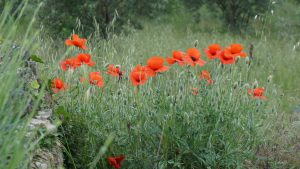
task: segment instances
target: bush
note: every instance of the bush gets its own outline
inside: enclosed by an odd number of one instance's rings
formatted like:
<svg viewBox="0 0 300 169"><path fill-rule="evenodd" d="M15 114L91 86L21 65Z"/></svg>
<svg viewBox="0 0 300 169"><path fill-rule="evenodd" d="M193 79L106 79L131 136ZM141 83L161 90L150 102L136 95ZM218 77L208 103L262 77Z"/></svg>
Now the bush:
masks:
<svg viewBox="0 0 300 169"><path fill-rule="evenodd" d="M171 8L168 6L172 6L173 0L172 2L168 0L164 1L154 0L150 1L142 0L116 0L112 1L104 0L90 0L86 1L74 0L46 0L45 4L40 15L40 20L47 30L49 30L54 34L58 36L65 36L70 34L75 28L78 23L80 23L79 29L86 35L92 34L95 30L100 30L101 36L107 38L108 34L108 29L113 21L113 30L115 34L123 30L124 26L128 25L128 24L134 28L141 29L141 24L139 18L154 18L163 13L168 12Z"/></svg>

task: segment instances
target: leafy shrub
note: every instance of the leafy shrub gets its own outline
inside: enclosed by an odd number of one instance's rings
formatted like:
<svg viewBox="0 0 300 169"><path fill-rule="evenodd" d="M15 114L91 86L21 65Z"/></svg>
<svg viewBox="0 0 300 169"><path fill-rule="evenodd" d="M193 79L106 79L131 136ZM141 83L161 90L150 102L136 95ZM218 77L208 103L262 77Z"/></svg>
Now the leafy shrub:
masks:
<svg viewBox="0 0 300 169"><path fill-rule="evenodd" d="M104 0L90 0L86 1L74 0L46 0L44 6L40 15L40 19L47 29L53 32L53 34L65 36L71 33L75 28L79 21L79 19L81 24L80 30L81 28L86 35L92 34L95 30L100 30L100 32L103 37L107 37L108 32L106 31L112 22L114 23L114 28L115 34L123 30L124 26L129 25L135 28L141 28L141 24L139 18L154 18L171 9L169 6L172 6L172 2L168 0L164 1L154 0L150 1L142 0L116 0L112 1Z"/></svg>

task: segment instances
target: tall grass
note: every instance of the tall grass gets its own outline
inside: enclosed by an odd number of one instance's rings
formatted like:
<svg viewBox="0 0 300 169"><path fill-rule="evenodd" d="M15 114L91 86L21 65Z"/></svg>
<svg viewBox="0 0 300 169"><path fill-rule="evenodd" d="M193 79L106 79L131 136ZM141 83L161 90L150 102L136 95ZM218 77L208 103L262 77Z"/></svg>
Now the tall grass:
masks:
<svg viewBox="0 0 300 169"><path fill-rule="evenodd" d="M37 142L33 142L32 138L27 135L29 122L33 115L33 113L25 114L30 101L32 97L29 92L23 91L26 84L26 79L22 78L22 69L25 65L25 59L26 52L32 52L35 48L34 40L35 40L37 34L32 34L32 24L35 18L27 25L27 29L23 30L24 26L25 25L21 24L24 12L27 8L27 1L24 1L17 9L16 11L11 11L13 3L7 3L0 17L0 39L1 37L0 47L0 112L0 168L7 169L24 168L28 168L32 151ZM33 102L33 112L36 108L38 102Z"/></svg>
<svg viewBox="0 0 300 169"><path fill-rule="evenodd" d="M73 71L63 72L60 68L59 62L69 56L74 56L80 52L77 48L63 48L63 41L54 43L60 47L55 52L48 42L39 55L52 58L48 60L51 72L47 71L47 78L60 77L72 86L70 90L57 94L55 98L59 104L57 115L64 115L65 119L62 129L63 139L67 148L66 165L71 168L89 168L99 152L107 137L114 135L113 140L106 153L102 156L95 168L109 168L106 158L110 155L126 154L125 168L243 168L248 165L255 166L260 147L273 141L275 123L279 117L286 117L281 110L283 103L288 111L291 104L280 94L285 93L290 89L295 89L299 79L295 77L298 71L296 65L289 63L299 63L299 59L288 41L276 41L268 38L264 39L246 36L242 38L238 36L219 34L194 33L190 31L178 33L171 25L161 25L157 26L149 25L143 30L127 36L112 36L107 40L101 40L96 34L88 39L89 50L97 64L94 68L84 67ZM242 58L237 65L221 67L218 62L210 62L204 67L193 68L173 66L169 72L150 80L147 84L137 89L132 86L128 78L131 69L138 63L145 64L148 57L155 55L166 56L171 55L172 50L178 49L185 50L194 45L195 40L198 40L198 48L202 49L213 43L219 43L225 46L234 43L242 43L246 49L250 44L254 45L254 58L250 68ZM86 77L91 70L102 72L105 80L105 87L101 89L79 81L80 77ZM264 101L254 100L247 95L248 84L251 89L254 81L258 81L258 85L266 88L268 100ZM121 65L121 69L126 70L126 77L120 81L105 74L109 63ZM210 70L215 81L214 85L208 87L204 81L199 81L197 74L204 69ZM191 91L194 87L199 88L199 94L195 97ZM267 80L270 75L274 77L275 83L271 83ZM271 164L275 168L283 167L275 162ZM292 75L287 75L286 64L290 64L288 72Z"/></svg>

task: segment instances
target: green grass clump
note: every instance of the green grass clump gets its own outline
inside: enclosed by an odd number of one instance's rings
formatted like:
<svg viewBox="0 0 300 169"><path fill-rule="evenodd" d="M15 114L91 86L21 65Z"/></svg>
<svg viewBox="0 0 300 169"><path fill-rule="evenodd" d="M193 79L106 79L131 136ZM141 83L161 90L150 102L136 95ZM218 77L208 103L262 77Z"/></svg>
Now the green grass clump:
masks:
<svg viewBox="0 0 300 169"><path fill-rule="evenodd" d="M0 16L0 81L1 79L0 88L0 157L0 168L6 169L29 168L29 163L32 156L32 151L35 146L38 145L38 141L33 140L32 136L28 135L28 125L36 109L38 101L41 97L39 92L36 96L38 98L35 102L30 91L25 89L29 83L26 78L22 74L26 74L25 69L27 53L32 51L36 48L33 42L37 36L31 30L34 19L26 26L27 30L21 29L25 26L21 24L24 12L27 8L27 1L25 1L18 7L17 11L11 11L12 4L8 3L6 5ZM27 108L31 105L31 111Z"/></svg>

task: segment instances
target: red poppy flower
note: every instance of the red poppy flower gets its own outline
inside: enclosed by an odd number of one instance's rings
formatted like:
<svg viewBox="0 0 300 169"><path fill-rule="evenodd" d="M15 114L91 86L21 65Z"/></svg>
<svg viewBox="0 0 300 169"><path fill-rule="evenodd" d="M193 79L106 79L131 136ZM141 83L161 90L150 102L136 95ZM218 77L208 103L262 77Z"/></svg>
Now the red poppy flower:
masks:
<svg viewBox="0 0 300 169"><path fill-rule="evenodd" d="M197 64L201 66L203 66L207 63L205 61L201 59L201 55L200 51L196 48L189 48L187 51L187 55L184 57L183 58L184 61L191 66L193 66L193 67L197 65Z"/></svg>
<svg viewBox="0 0 300 169"><path fill-rule="evenodd" d="M52 89L54 92L55 93L59 93L59 92L67 89L67 87L65 83L59 78L56 78L52 80Z"/></svg>
<svg viewBox="0 0 300 169"><path fill-rule="evenodd" d="M125 157L124 155L121 155L117 157L110 157L112 156L108 157L108 161L109 165L110 165L116 169L120 169L122 166L122 162L124 161Z"/></svg>
<svg viewBox="0 0 300 169"><path fill-rule="evenodd" d="M231 45L230 47L225 49L224 52L225 50L226 55L230 55L234 57L240 56L241 57L245 57L248 55L244 52L243 51L243 46L239 44L231 44Z"/></svg>
<svg viewBox="0 0 300 169"><path fill-rule="evenodd" d="M207 56L207 58L211 60L219 57L219 55L222 49L220 45L218 44L212 44L207 48L209 49L205 49L205 52Z"/></svg>
<svg viewBox="0 0 300 169"><path fill-rule="evenodd" d="M112 64L110 65L109 65L107 74L109 74L113 76L117 76L117 77L121 78L123 74L124 76L125 72L120 70L120 66L116 66Z"/></svg>
<svg viewBox="0 0 300 169"><path fill-rule="evenodd" d="M181 51L177 50L176 50L174 51L173 52L172 57L167 58L167 62L171 65L175 63L178 63L179 66L183 66L184 65L184 61L183 58L185 55L185 53Z"/></svg>
<svg viewBox="0 0 300 169"><path fill-rule="evenodd" d="M168 71L170 67L168 66L164 66L165 59L161 57L157 56L155 56L151 57L150 59L148 59L147 63L147 67L154 71L155 73Z"/></svg>
<svg viewBox="0 0 300 169"><path fill-rule="evenodd" d="M96 63L92 61L91 56L90 54L86 54L80 53L82 54L78 54L77 58L80 63L85 64L89 66L94 66L95 64Z"/></svg>
<svg viewBox="0 0 300 169"><path fill-rule="evenodd" d="M254 89L253 90L249 89L248 90L248 94L253 96L253 98L262 99L262 100L266 100L266 96L265 98L264 93L265 92L264 88L260 87Z"/></svg>
<svg viewBox="0 0 300 169"><path fill-rule="evenodd" d="M85 39L81 39L78 35L74 34L72 36L72 40L66 40L65 42L67 46L76 46L84 50L87 50L87 48L86 44L87 40Z"/></svg>
<svg viewBox="0 0 300 169"><path fill-rule="evenodd" d="M139 65L134 69L133 70L130 75L131 83L132 81L133 86L136 86L141 85L146 83L148 79L148 76L147 71L143 71L140 65Z"/></svg>
<svg viewBox="0 0 300 169"><path fill-rule="evenodd" d="M75 69L81 65L81 62L76 58L69 58L61 62L61 66L62 70L67 71L65 70L71 69L69 68Z"/></svg>
<svg viewBox="0 0 300 169"><path fill-rule="evenodd" d="M104 87L104 84L103 77L102 77L100 72L90 72L89 78L90 84L95 85L100 87Z"/></svg>
<svg viewBox="0 0 300 169"><path fill-rule="evenodd" d="M132 70L135 71L140 71L144 72L147 76L148 77L152 77L156 76L156 72L151 69L147 66L142 66L139 64Z"/></svg>
<svg viewBox="0 0 300 169"><path fill-rule="evenodd" d="M211 78L210 72L206 70L204 70L200 73L202 74L199 74L200 80L205 79L207 80L208 84L213 84L213 80Z"/></svg>
<svg viewBox="0 0 300 169"><path fill-rule="evenodd" d="M222 64L234 64L236 60L236 57L227 53L228 52L222 51L221 52L219 56L219 60L220 59Z"/></svg>

